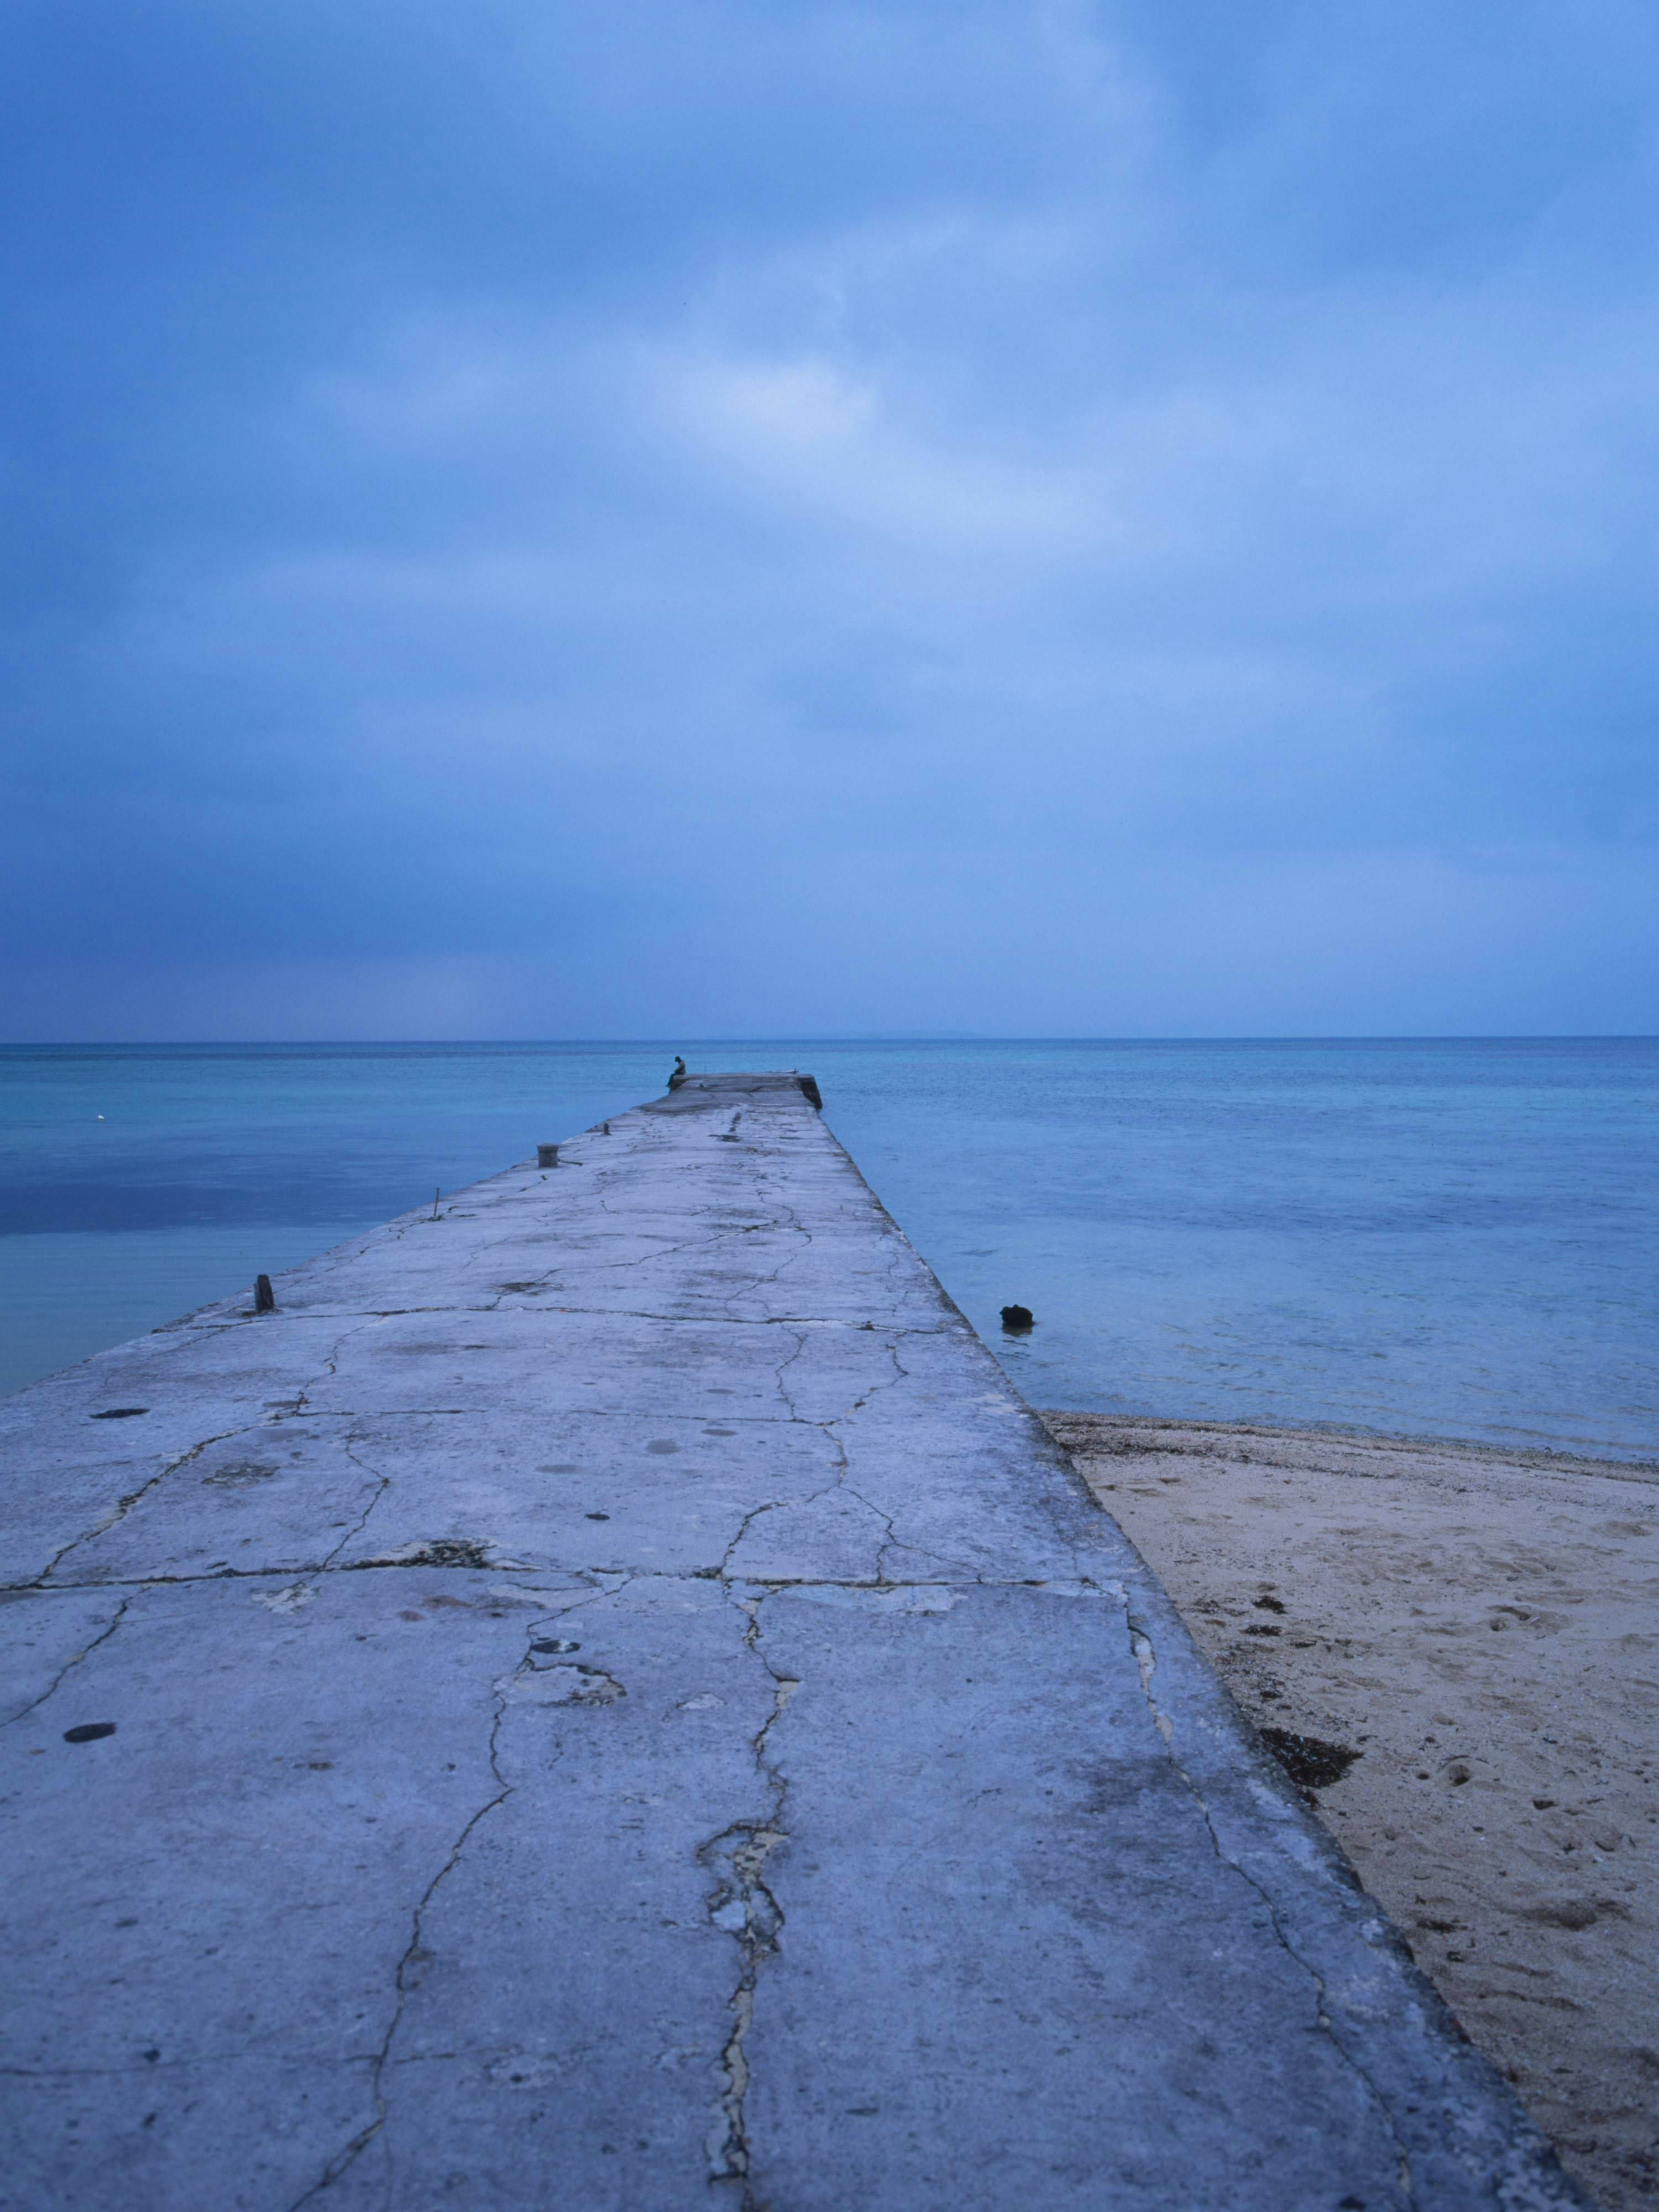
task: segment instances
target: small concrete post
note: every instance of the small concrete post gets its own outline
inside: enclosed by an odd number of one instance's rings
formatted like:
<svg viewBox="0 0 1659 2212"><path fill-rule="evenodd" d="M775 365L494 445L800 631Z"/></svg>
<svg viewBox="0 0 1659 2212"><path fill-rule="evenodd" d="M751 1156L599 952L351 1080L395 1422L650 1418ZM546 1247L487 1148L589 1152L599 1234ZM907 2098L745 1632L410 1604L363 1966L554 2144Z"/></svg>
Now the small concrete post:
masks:
<svg viewBox="0 0 1659 2212"><path fill-rule="evenodd" d="M544 1143L538 1146L538 1166L542 1169L550 1169L558 1166L558 1145Z"/></svg>
<svg viewBox="0 0 1659 2212"><path fill-rule="evenodd" d="M270 1280L267 1274L261 1273L257 1276L254 1294L254 1310L256 1314L273 1313L276 1308Z"/></svg>

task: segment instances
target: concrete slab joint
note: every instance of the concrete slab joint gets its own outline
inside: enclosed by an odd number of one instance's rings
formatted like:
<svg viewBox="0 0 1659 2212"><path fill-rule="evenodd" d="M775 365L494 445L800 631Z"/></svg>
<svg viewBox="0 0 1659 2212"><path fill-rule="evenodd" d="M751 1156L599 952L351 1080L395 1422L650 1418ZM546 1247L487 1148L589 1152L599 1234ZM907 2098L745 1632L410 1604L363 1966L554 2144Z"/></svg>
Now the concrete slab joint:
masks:
<svg viewBox="0 0 1659 2212"><path fill-rule="evenodd" d="M280 1279L270 1314L228 1300L3 1402L9 1973L0 2207L143 2212L202 2208L675 2208L724 2201L751 2212L981 2207L1540 2210L1583 2203L1232 1709L1163 1595L835 1141L810 1076L702 1073L523 1164L375 1231Z"/></svg>

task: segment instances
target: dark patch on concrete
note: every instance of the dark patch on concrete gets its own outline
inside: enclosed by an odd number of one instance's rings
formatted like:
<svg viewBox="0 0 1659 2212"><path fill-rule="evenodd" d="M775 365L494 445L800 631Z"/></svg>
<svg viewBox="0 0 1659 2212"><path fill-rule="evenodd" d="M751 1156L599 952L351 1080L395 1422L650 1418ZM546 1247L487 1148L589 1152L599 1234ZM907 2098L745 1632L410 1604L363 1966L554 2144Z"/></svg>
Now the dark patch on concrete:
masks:
<svg viewBox="0 0 1659 2212"><path fill-rule="evenodd" d="M123 1419L147 1414L150 1409L143 1407L124 1407L106 1409L93 1413L90 1418L100 1420Z"/></svg>
<svg viewBox="0 0 1659 2212"><path fill-rule="evenodd" d="M390 1555L344 1563L344 1571L393 1567L439 1567L483 1570L489 1565L486 1546L472 1540L446 1539Z"/></svg>
<svg viewBox="0 0 1659 2212"><path fill-rule="evenodd" d="M627 1697L626 1686L603 1668L578 1662L536 1670L531 1679L541 1688L544 1702L554 1705L608 1705Z"/></svg>
<svg viewBox="0 0 1659 2212"><path fill-rule="evenodd" d="M99 1740L112 1735L117 1730L117 1724L112 1722L100 1722L76 1725L64 1731L63 1739L65 1742L77 1745Z"/></svg>

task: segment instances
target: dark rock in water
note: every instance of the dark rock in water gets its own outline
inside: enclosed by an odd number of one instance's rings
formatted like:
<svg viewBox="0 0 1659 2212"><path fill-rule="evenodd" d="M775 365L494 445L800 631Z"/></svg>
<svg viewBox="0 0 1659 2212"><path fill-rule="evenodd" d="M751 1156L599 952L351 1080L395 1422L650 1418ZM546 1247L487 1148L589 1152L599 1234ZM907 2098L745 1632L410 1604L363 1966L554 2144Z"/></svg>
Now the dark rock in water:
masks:
<svg viewBox="0 0 1659 2212"><path fill-rule="evenodd" d="M1362 1754L1358 1750L1276 1727L1264 1727L1259 1733L1297 1785L1305 1791L1327 1787L1340 1780Z"/></svg>
<svg viewBox="0 0 1659 2212"><path fill-rule="evenodd" d="M1000 1309L1001 1327L1005 1334L1021 1334L1030 1332L1034 1326L1034 1316L1030 1310L1020 1304L1010 1304Z"/></svg>

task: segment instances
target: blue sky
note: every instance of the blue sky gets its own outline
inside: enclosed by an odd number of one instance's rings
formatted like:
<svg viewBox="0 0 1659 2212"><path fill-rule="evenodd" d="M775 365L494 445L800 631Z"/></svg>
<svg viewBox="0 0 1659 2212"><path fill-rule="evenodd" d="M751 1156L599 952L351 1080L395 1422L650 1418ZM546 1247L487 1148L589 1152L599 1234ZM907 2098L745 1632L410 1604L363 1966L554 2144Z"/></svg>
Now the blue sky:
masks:
<svg viewBox="0 0 1659 2212"><path fill-rule="evenodd" d="M19 1037L1652 1031L1659 964L1659 15L1613 4L912 5L556 4L556 0L14 0L0 30L4 190L3 1034Z"/></svg>

